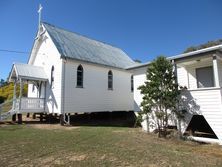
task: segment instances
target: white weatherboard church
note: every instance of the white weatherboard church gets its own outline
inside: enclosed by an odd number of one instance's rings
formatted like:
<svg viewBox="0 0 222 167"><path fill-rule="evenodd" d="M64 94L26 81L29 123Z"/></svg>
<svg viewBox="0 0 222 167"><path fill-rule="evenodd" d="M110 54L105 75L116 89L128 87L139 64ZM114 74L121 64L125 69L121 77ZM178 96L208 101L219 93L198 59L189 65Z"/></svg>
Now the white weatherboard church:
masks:
<svg viewBox="0 0 222 167"><path fill-rule="evenodd" d="M22 91L19 97L14 97L13 113L55 113L63 116L73 113L80 113L126 111L130 111L139 112L142 96L137 88L144 83L146 79L145 74L150 63L139 64L134 62L129 56L120 49L112 46L77 34L54 26L47 23L41 23L27 64L14 63L10 75L10 81L17 83L22 87L24 82L28 82L28 98L21 97ZM183 97L185 108L189 113L182 124L182 129L183 133L189 130L194 136L196 131L204 132L213 141L222 141L222 93L221 89L222 85L222 45L212 47L167 58L174 63L175 71L179 85L187 87L183 92ZM145 131L150 126L148 121L141 123ZM176 121L171 124L178 126ZM68 118L63 120L69 122ZM198 137L193 138L198 140Z"/></svg>
<svg viewBox="0 0 222 167"><path fill-rule="evenodd" d="M28 88L28 98L21 98L21 103L20 108L21 112L25 111L34 110L41 112L62 114L95 112L110 111L133 111L132 73L126 70L126 68L135 65L135 62L131 59L120 49L85 37L56 27L46 23L42 23L32 49L31 55L28 61L28 64L14 64L11 72L10 79L11 81L18 80L24 81L29 83Z"/></svg>

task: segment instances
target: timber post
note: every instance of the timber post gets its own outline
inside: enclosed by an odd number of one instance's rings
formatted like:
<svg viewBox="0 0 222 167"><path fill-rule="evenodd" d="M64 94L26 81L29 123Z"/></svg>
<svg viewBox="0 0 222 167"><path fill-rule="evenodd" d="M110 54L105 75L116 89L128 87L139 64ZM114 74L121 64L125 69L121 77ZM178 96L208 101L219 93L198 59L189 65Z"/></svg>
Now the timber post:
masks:
<svg viewBox="0 0 222 167"><path fill-rule="evenodd" d="M27 113L26 117L29 118L30 117L30 113Z"/></svg>
<svg viewBox="0 0 222 167"><path fill-rule="evenodd" d="M19 110L21 110L21 101L23 89L23 85L21 77L19 80L20 82L20 88L19 101Z"/></svg>
<svg viewBox="0 0 222 167"><path fill-rule="evenodd" d="M36 119L36 113L34 113L33 112L32 119Z"/></svg>
<svg viewBox="0 0 222 167"><path fill-rule="evenodd" d="M40 113L40 122L43 122L43 113Z"/></svg>
<svg viewBox="0 0 222 167"><path fill-rule="evenodd" d="M64 115L62 113L60 116L60 125L64 126Z"/></svg>
<svg viewBox="0 0 222 167"><path fill-rule="evenodd" d="M22 114L20 112L18 115L17 113L18 119L18 124L22 124Z"/></svg>
<svg viewBox="0 0 222 167"><path fill-rule="evenodd" d="M13 114L12 117L12 122L16 122L16 114Z"/></svg>

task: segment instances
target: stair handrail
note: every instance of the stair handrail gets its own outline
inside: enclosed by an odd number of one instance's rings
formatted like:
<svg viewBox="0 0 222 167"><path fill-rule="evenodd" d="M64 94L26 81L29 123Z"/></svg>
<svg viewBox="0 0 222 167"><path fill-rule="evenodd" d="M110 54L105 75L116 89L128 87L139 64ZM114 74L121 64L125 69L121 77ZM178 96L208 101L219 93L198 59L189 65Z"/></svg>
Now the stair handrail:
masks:
<svg viewBox="0 0 222 167"><path fill-rule="evenodd" d="M0 118L2 114L2 107L5 105L14 101L15 100L12 99L8 100L0 104ZM9 111L11 111L13 109L13 105L12 105Z"/></svg>

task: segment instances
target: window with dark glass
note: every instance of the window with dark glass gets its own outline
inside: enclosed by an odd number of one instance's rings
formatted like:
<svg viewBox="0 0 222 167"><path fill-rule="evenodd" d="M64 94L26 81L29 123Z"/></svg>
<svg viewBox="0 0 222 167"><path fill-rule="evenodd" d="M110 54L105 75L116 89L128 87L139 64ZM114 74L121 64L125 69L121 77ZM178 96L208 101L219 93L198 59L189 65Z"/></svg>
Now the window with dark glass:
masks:
<svg viewBox="0 0 222 167"><path fill-rule="evenodd" d="M77 87L81 87L82 89L83 85L83 69L82 65L79 65L77 69Z"/></svg>
<svg viewBox="0 0 222 167"><path fill-rule="evenodd" d="M52 66L51 69L51 88L55 87L54 86L54 66Z"/></svg>
<svg viewBox="0 0 222 167"><path fill-rule="evenodd" d="M213 68L212 66L208 66L208 67L197 68L196 71L197 87L198 88L210 87L214 87L214 81Z"/></svg>
<svg viewBox="0 0 222 167"><path fill-rule="evenodd" d="M112 71L109 71L108 74L108 89L111 90L113 89L113 76Z"/></svg>
<svg viewBox="0 0 222 167"><path fill-rule="evenodd" d="M135 91L134 90L134 79L132 74L131 76L131 92Z"/></svg>

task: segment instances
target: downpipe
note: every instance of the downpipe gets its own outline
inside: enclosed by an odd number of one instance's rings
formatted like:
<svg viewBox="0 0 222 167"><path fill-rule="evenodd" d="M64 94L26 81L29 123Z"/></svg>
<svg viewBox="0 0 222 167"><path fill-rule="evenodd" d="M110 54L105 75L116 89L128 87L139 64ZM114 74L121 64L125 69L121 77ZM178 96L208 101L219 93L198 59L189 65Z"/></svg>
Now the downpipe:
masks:
<svg viewBox="0 0 222 167"><path fill-rule="evenodd" d="M70 125L70 115L66 113L65 112L65 78L66 72L65 74L66 68L66 64L67 60L65 59L63 59L62 64L62 73L63 77L62 82L62 101L63 99L62 106L62 110L63 120L62 118L63 123L68 124L66 125Z"/></svg>

